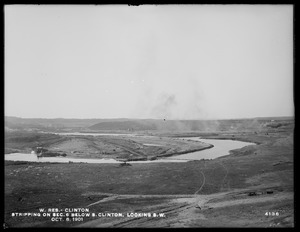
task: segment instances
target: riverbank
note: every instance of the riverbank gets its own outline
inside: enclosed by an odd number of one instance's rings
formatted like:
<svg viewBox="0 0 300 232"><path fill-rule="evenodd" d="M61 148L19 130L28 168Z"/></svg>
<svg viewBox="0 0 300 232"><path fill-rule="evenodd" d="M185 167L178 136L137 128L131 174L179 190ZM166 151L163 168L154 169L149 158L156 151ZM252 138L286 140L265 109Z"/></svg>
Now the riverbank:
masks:
<svg viewBox="0 0 300 232"><path fill-rule="evenodd" d="M128 160L153 160L159 157L164 157L196 151L211 147L211 145L195 141L189 141L159 136L130 136L106 135L102 134L98 136L77 135L79 133L58 134L14 132L9 132L5 139L7 153L11 153L12 150L16 150L24 153L29 153L39 147L48 151L48 153L55 154L63 154L67 157L93 159L105 159ZM146 144L154 144L157 146L148 145Z"/></svg>
<svg viewBox="0 0 300 232"><path fill-rule="evenodd" d="M18 161L45 162L59 162L64 163L69 162L98 163L119 163L123 162L142 163L165 162L180 162L183 160L208 160L216 158L221 156L228 155L230 151L251 145L256 145L253 143L248 143L237 141L228 140L206 139L200 139L197 137L191 137L182 139L184 140L201 143L207 145L201 149L190 150L186 150L181 152L175 153L152 156L138 158L116 159L97 159L89 158L67 157L46 157L39 155L33 154L19 153L5 154L5 160ZM59 155L62 153L54 153ZM42 149L46 152L48 150ZM154 144L150 144L151 147Z"/></svg>
<svg viewBox="0 0 300 232"><path fill-rule="evenodd" d="M198 196L204 195L223 194L218 200L224 202L242 196L246 199L261 199L259 194L250 197L251 193L270 192L276 196L280 194L289 194L293 192L293 138L291 130L267 135L262 133L234 133L236 139L248 137L250 142L260 141L259 145L245 147L234 151L229 155L212 160L200 161L192 161L181 163L170 163L132 164L128 166L121 166L117 164L93 164L73 163L69 164L29 163L19 163L5 162L5 222L12 227L24 226L49 227L66 227L78 225L91 221L95 221L93 226L111 226L140 227L153 225L153 221L145 219L125 222L119 224L118 219L103 219L83 218L84 221L60 222L51 222L49 218L11 217L12 212L36 212L40 208L79 208L94 204L88 208L94 212L104 212L137 211L144 212L163 211L167 212L167 217L156 221L156 225L161 227L206 226L215 226L217 220L228 226L234 226L238 219L239 226L255 226L258 220L260 226L269 226L273 223L280 225L289 226L293 225L293 198L281 198L281 203L279 204L276 197L268 201L248 203L246 208L243 204L229 206L223 203L224 207L200 210L195 203L187 203L180 195L195 195L193 202L198 202ZM134 197L123 199L118 199L118 195L128 195L161 195L163 198L146 198ZM281 212L279 217L266 217L264 213L272 210ZM165 199L162 195L173 195L171 207L169 198ZM235 194L229 199L227 193ZM182 198L182 202L173 203L177 198L178 202ZM93 204L103 199L103 203ZM229 214L221 214L225 210ZM248 216L252 221L246 220ZM223 135L223 137L234 135ZM111 194L117 196L112 198ZM199 217L200 213L204 217Z"/></svg>

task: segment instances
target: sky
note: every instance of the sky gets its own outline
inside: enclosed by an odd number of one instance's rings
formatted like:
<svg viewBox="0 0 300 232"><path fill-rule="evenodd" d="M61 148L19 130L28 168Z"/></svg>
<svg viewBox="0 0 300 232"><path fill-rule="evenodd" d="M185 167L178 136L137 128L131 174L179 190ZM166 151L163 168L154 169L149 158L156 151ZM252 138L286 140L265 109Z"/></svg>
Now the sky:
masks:
<svg viewBox="0 0 300 232"><path fill-rule="evenodd" d="M5 19L5 65L4 80L5 102L5 115L27 118L124 118L213 119L242 118L280 116L294 116L293 87L293 5L146 5L138 6L116 5L6 5L4 9Z"/></svg>

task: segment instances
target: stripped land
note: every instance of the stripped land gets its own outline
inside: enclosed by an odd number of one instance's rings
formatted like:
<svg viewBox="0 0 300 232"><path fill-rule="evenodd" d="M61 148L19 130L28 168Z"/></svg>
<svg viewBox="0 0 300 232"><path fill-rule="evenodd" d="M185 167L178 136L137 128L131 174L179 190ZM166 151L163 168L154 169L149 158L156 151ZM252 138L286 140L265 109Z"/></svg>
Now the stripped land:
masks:
<svg viewBox="0 0 300 232"><path fill-rule="evenodd" d="M8 227L157 227L294 227L294 197L293 146L294 142L293 131L293 121L286 120L277 124L273 121L268 124L262 124L258 127L234 130L222 130L210 132L193 131L185 132L164 131L152 132L153 141L148 140L147 144L159 144L164 145L165 149L174 148L172 144L178 144L182 141L176 137L194 134L205 138L230 139L252 142L258 144L231 151L230 155L211 160L190 161L185 163L163 163L133 164L126 166L115 164L55 163L5 162L5 222ZM48 218L38 217L11 217L12 212L38 212L38 208L89 208L90 212L100 213L107 212L123 213L132 212L150 212L165 213L166 217L160 218L147 217L129 218L106 217L98 218L86 218L82 221L64 222L66 221L52 222ZM28 150L37 143L49 148L53 146L65 152L69 151L68 155L85 154L78 152L88 143L97 144L98 139L91 138L81 143L86 138L76 137L61 137L39 134L37 138L31 140L29 134L25 142L11 131L6 141L6 148L18 150ZM118 147L120 153L128 154L135 150L140 156L158 155L162 153L148 152L142 148L138 149L134 146L142 146L146 137L133 140L133 138L112 138L108 136L103 136L98 140L107 146ZM69 142L78 139L77 143L73 141L72 149L68 150L70 146ZM91 157L97 154L86 152ZM189 146L200 146L196 142ZM156 150L158 146L148 146ZM183 148L182 144L175 149Z"/></svg>

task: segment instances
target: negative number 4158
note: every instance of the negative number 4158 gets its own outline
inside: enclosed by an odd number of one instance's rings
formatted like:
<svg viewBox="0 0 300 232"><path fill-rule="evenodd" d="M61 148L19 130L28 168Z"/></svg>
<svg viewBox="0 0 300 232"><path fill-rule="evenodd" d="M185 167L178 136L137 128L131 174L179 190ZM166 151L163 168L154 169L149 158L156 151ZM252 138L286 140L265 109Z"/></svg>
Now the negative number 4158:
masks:
<svg viewBox="0 0 300 232"><path fill-rule="evenodd" d="M265 216L279 216L279 212L267 212L266 211Z"/></svg>

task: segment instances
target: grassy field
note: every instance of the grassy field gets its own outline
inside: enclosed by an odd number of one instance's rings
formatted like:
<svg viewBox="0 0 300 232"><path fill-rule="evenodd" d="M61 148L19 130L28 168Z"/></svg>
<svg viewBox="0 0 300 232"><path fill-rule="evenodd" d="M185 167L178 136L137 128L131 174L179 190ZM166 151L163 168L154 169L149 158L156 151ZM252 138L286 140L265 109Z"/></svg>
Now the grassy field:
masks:
<svg viewBox="0 0 300 232"><path fill-rule="evenodd" d="M5 161L5 221L8 227L56 227L82 226L91 227L99 226L126 227L196 227L235 226L239 227L256 226L262 227L293 226L293 193L294 189L293 154L293 131L289 129L268 128L264 131L222 132L206 134L206 138L233 139L258 143L258 145L253 145L232 151L230 155L207 161L192 161L184 163L167 163L133 164L129 166L121 166L117 164L88 164L34 163ZM89 209L94 212L145 212L152 211L167 212L167 218L161 219L144 219L135 220L111 218L102 218L95 220L85 217L83 222L51 222L49 218L37 217L11 217L13 212L38 212L38 208L84 208L94 203ZM47 142L65 144L69 139L52 136ZM207 209L203 210L196 208L202 198L207 200ZM279 217L267 217L263 215L268 211L281 212ZM239 202L240 198L250 202L235 204L225 204L229 201ZM142 137L129 143L143 144ZM128 141L121 141L113 140L120 145L127 146ZM158 143L162 140L158 137L147 143ZM180 141L165 137L164 144L169 144L165 141ZM8 139L8 144L19 142ZM102 138L101 142L105 143L108 138ZM249 196L253 192L257 196ZM95 203L102 199L103 203ZM185 201L182 195L187 195ZM214 206L208 210L210 204ZM75 145L79 143L73 141Z"/></svg>

